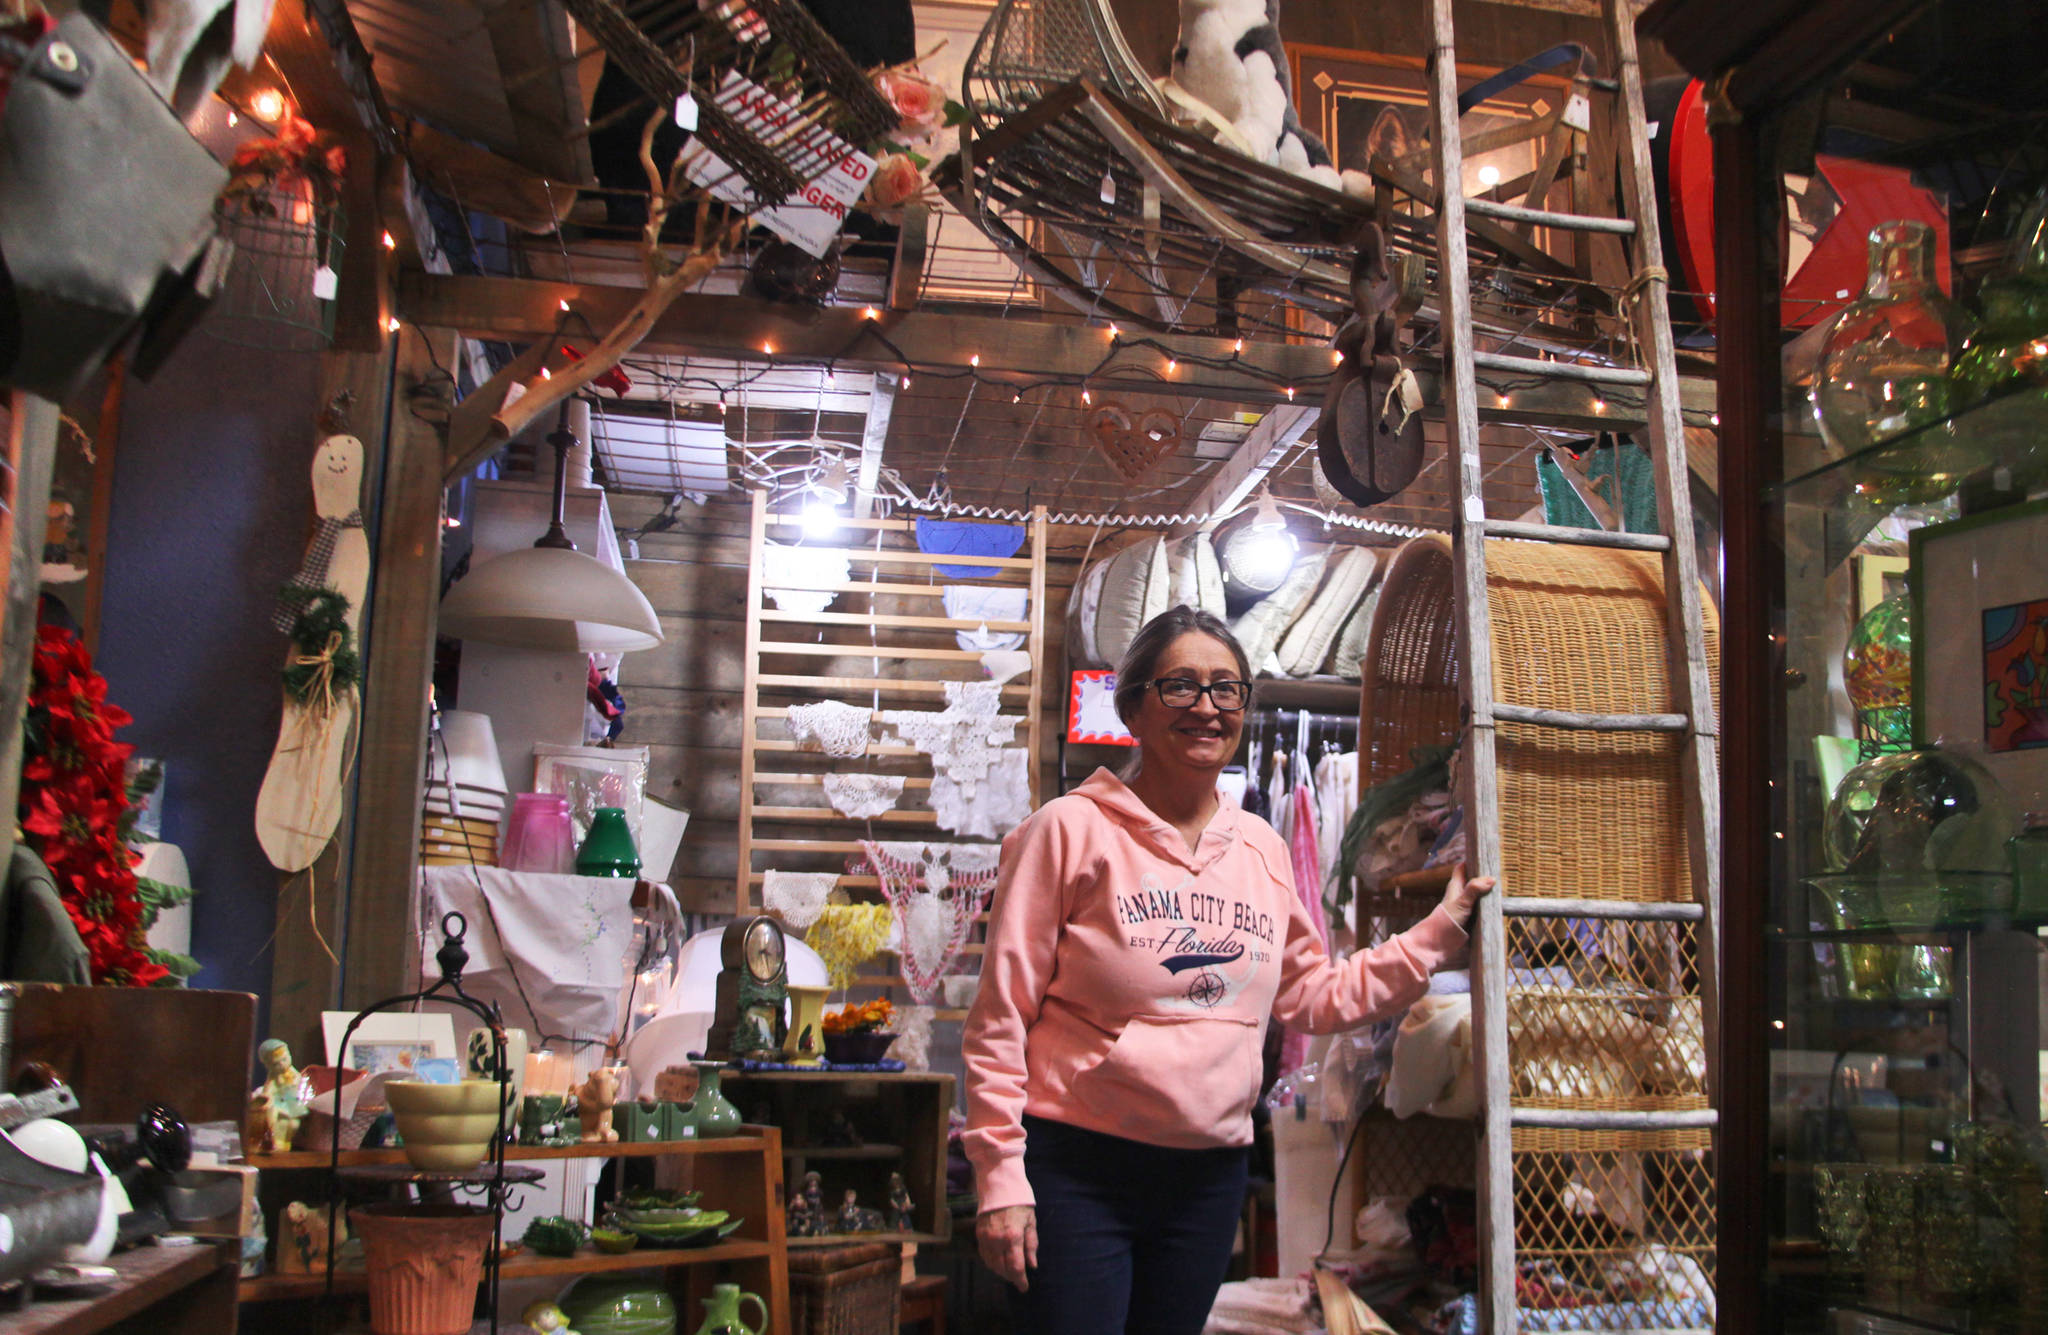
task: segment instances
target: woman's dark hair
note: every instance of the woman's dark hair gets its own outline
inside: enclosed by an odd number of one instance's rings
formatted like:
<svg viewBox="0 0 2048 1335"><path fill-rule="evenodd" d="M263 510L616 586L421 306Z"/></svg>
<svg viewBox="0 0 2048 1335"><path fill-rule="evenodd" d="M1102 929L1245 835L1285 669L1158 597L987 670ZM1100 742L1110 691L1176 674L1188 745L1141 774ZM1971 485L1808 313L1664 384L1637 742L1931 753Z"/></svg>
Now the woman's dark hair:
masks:
<svg viewBox="0 0 2048 1335"><path fill-rule="evenodd" d="M1253 676L1247 654L1224 621L1212 613L1179 603L1146 623L1134 637L1118 668L1113 702L1118 716L1127 726L1141 707L1144 693L1149 687L1161 657L1177 639L1188 632L1208 635L1229 649L1236 661L1241 678L1250 683Z"/></svg>

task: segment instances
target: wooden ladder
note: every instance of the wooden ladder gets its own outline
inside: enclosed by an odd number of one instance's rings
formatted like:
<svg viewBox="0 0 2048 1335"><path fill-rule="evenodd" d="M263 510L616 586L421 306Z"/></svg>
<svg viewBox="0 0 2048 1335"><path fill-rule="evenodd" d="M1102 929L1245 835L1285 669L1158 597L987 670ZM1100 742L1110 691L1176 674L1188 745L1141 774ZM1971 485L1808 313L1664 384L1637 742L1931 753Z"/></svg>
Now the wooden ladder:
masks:
<svg viewBox="0 0 2048 1335"><path fill-rule="evenodd" d="M1508 884L1481 901L1474 927L1473 1032L1482 1103L1478 1164L1482 1327L1492 1335L1510 1335L1518 1329L1514 1133L1516 1127L1629 1132L1696 1131L1716 1125L1715 1109L1616 1111L1519 1107L1514 1103L1509 1048L1508 918L1691 923L1695 933L1710 1097L1719 1092L1714 1063L1718 1005L1719 833L1718 731L1708 670L1678 382L1632 7L1627 0L1604 0L1605 20L1617 69L1621 175L1630 218L1591 217L1466 199L1455 185L1464 179L1452 0L1432 0L1433 40L1429 71L1435 180L1445 184L1437 219L1446 416L1456 475L1453 503L1459 649L1469 729L1466 804L1472 874L1496 875L1502 867L1501 800L1497 771L1497 721L1573 730L1659 732L1679 735L1693 902L1645 903L1532 896ZM1489 538L1574 543L1661 553L1670 677L1680 713L1606 716L1506 705L1494 698L1493 643L1487 595ZM1523 376L1645 390L1661 537L1489 520L1483 500L1476 371L1483 368ZM1646 367L1567 363L1476 350L1466 242L1467 214L1566 230L1610 234L1632 242L1633 325Z"/></svg>

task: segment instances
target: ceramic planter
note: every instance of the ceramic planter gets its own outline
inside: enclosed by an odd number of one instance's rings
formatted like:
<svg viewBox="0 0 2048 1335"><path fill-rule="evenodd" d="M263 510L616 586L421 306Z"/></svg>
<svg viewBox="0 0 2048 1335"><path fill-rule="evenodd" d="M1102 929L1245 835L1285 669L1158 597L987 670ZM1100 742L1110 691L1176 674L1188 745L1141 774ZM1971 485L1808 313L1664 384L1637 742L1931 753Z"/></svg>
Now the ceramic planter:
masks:
<svg viewBox="0 0 2048 1335"><path fill-rule="evenodd" d="M451 1205L372 1204L356 1207L350 1218L364 1246L368 1275L371 1324L377 1335L464 1335L470 1328L485 1252L496 1226L491 1211Z"/></svg>

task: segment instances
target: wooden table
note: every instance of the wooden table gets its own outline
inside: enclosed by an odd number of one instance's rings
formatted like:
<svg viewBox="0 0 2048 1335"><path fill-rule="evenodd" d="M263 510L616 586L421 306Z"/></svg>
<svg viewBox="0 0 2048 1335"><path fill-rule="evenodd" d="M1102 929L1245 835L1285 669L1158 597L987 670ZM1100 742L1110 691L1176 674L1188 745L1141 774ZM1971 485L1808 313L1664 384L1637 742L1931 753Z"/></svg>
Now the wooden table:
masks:
<svg viewBox="0 0 2048 1335"><path fill-rule="evenodd" d="M142 1246L110 1258L109 1263L120 1275L111 1286L79 1297L39 1299L18 1311L0 1311L0 1335L93 1335L97 1332L118 1332L122 1335L232 1335L236 1329L238 1260L229 1245L202 1243L185 1247Z"/></svg>

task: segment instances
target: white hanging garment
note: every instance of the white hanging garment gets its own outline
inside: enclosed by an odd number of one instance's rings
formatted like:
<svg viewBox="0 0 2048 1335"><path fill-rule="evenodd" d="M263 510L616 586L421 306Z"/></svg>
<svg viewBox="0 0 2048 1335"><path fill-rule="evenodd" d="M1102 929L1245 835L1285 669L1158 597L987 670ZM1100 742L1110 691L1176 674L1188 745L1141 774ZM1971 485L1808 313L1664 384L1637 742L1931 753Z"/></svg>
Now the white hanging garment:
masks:
<svg viewBox="0 0 2048 1335"><path fill-rule="evenodd" d="M1286 752L1276 749L1273 755L1267 786L1271 824L1284 840L1292 841L1293 813L1288 782L1290 763Z"/></svg>
<svg viewBox="0 0 2048 1335"><path fill-rule="evenodd" d="M1021 674L1031 670L1032 662L1030 652L1021 649L983 650L980 655L983 669L993 683L1000 685Z"/></svg>
<svg viewBox="0 0 2048 1335"><path fill-rule="evenodd" d="M833 808L850 819L868 819L893 809L897 804L905 786L905 777L863 773L834 773L823 776L823 788Z"/></svg>
<svg viewBox="0 0 2048 1335"><path fill-rule="evenodd" d="M1316 764L1315 775L1318 857L1322 892L1327 896L1334 886L1343 834L1358 800L1356 781L1358 756L1355 752L1333 753L1324 756Z"/></svg>
<svg viewBox="0 0 2048 1335"><path fill-rule="evenodd" d="M810 927L821 914L838 879L838 873L797 873L770 870L764 873L763 904L779 913L788 928L801 932Z"/></svg>
<svg viewBox="0 0 2048 1335"><path fill-rule="evenodd" d="M954 834L971 838L1000 839L1031 814L1028 747L1002 748L983 780L966 792L946 773L934 775L928 799L941 827Z"/></svg>
<svg viewBox="0 0 2048 1335"><path fill-rule="evenodd" d="M805 749L815 749L836 757L849 758L865 755L868 749L873 710L830 700L789 707L787 718L788 727L794 739Z"/></svg>
<svg viewBox="0 0 2048 1335"><path fill-rule="evenodd" d="M1029 589L1017 587L969 585L946 585L942 593L947 616L958 620L991 621L1023 621L1027 614ZM956 631L956 640L962 649L977 651L1014 649L1023 644L1026 635L1021 632L991 632L985 624L974 631Z"/></svg>
<svg viewBox="0 0 2048 1335"><path fill-rule="evenodd" d="M815 614L823 611L839 596L832 586L850 581L850 563L845 554L822 549L771 543L763 544L763 580L765 591L781 610Z"/></svg>

